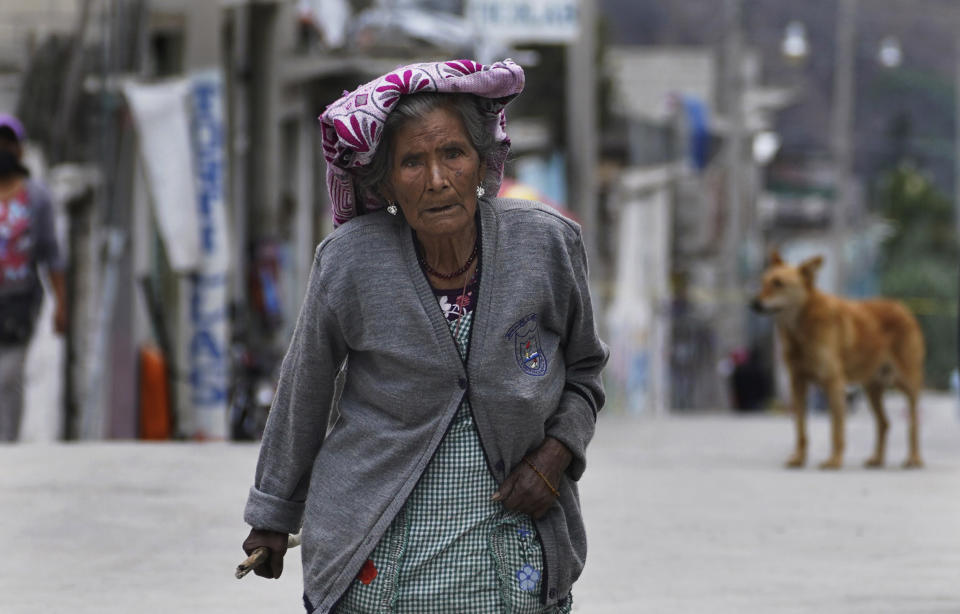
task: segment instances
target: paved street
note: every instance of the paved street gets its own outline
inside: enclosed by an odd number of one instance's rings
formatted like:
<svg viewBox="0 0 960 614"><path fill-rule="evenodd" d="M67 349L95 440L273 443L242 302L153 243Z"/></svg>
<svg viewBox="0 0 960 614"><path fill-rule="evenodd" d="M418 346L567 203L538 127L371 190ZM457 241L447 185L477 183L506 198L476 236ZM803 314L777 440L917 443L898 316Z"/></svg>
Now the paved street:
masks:
<svg viewBox="0 0 960 614"><path fill-rule="evenodd" d="M891 398L893 422L889 469L872 472L859 468L871 445L872 425L864 408L850 417L848 467L840 473L780 469L792 440L791 422L783 415L634 418L610 412L602 418L581 490L591 546L587 570L575 589L576 611L583 614L686 613L837 613L956 614L960 607L960 421L950 398L928 396L924 401L925 470L908 472L895 468L905 455L903 408L898 398ZM6 554L0 560L0 613L15 614L62 611L74 614L300 612L300 561L291 556L282 580L234 579L231 571L242 556L239 545L246 532L240 516L257 454L254 445L109 443L71 444L28 443L0 449L0 538ZM812 462L826 455L828 426L823 415L811 417Z"/></svg>

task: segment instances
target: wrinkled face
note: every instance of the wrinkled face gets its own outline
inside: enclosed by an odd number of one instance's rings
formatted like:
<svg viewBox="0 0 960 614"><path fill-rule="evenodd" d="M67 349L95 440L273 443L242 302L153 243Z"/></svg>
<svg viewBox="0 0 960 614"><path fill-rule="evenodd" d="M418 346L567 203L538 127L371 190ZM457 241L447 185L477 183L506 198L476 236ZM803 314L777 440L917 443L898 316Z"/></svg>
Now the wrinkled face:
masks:
<svg viewBox="0 0 960 614"><path fill-rule="evenodd" d="M483 177L483 166L470 140L459 114L453 109L442 107L429 112L422 120L411 120L400 126L393 138L393 150L391 154L391 169L387 178L386 197L397 201L408 223L422 237L438 237L457 234L472 226L477 205L476 189Z"/></svg>
<svg viewBox="0 0 960 614"><path fill-rule="evenodd" d="M761 289L751 303L751 307L756 311L763 313L776 313L784 310L801 306L806 301L808 294L808 288L803 273L800 268L782 264L770 266L764 273Z"/></svg>

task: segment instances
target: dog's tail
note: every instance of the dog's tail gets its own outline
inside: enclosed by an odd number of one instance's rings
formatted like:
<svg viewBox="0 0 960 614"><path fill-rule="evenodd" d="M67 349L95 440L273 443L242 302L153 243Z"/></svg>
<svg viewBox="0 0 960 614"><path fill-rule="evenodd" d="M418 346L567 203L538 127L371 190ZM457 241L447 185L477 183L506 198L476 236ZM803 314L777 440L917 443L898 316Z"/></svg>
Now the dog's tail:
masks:
<svg viewBox="0 0 960 614"><path fill-rule="evenodd" d="M923 386L924 375L925 343L921 327L912 312L903 303L890 301L896 307L883 311L882 326L891 333L891 350L899 378L906 387L918 392Z"/></svg>

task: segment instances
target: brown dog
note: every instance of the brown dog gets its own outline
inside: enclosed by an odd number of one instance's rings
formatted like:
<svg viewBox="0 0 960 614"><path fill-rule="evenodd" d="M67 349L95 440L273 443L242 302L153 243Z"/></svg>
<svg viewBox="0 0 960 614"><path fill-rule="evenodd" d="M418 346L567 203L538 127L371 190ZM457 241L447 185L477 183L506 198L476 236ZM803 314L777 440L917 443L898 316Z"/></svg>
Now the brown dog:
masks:
<svg viewBox="0 0 960 614"><path fill-rule="evenodd" d="M796 450L787 462L787 467L800 467L805 463L807 446L806 423L806 402L808 385L815 382L827 395L831 415L832 453L819 467L834 470L842 466L844 447L844 423L846 407L846 385L862 384L877 422L877 436L874 453L866 462L866 467L881 467L884 463L886 436L889 424L883 408L883 393L887 387L896 387L906 395L909 405L909 452L903 467L917 468L922 466L919 445L917 400L923 384L924 341L918 322L903 304L890 300L847 300L819 291L815 286L815 276L823 261L821 256L814 257L795 267L784 263L775 250L763 276L762 289L750 304L754 310L772 315L775 320L790 378L792 407L797 429Z"/></svg>

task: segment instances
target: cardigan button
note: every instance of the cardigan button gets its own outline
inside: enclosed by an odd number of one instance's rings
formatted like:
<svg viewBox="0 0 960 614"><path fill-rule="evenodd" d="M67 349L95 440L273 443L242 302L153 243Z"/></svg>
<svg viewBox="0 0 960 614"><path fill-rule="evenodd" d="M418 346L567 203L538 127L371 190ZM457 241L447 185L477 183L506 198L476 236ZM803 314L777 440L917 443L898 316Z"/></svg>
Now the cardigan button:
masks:
<svg viewBox="0 0 960 614"><path fill-rule="evenodd" d="M461 376L458 380L458 384L461 389L465 390L467 387L467 382L466 378L462 377Z"/></svg>
<svg viewBox="0 0 960 614"><path fill-rule="evenodd" d="M556 588L550 588L548 594L548 598L552 599L556 597Z"/></svg>
<svg viewBox="0 0 960 614"><path fill-rule="evenodd" d="M505 468L505 465L502 459L497 461L495 465L495 469L499 472L503 472Z"/></svg>

